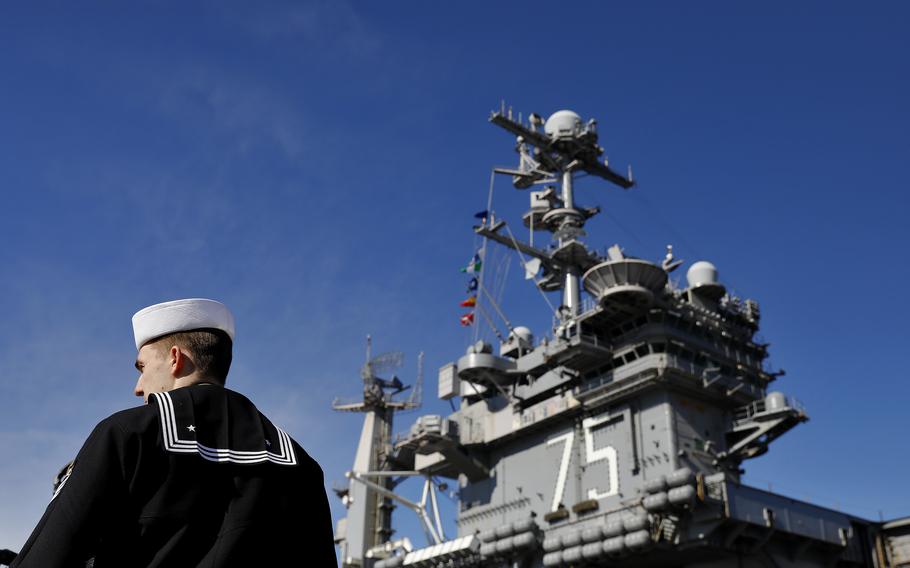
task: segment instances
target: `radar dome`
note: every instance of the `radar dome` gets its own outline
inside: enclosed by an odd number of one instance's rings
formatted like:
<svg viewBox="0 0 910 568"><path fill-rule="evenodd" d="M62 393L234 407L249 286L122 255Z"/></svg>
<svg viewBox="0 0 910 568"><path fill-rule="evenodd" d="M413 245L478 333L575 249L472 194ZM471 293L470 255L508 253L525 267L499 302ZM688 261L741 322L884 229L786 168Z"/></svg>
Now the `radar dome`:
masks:
<svg viewBox="0 0 910 568"><path fill-rule="evenodd" d="M716 301L721 299L726 292L725 287L718 282L718 272L716 268L712 263L705 261L697 261L688 270L686 276L690 291L695 292L698 297Z"/></svg>
<svg viewBox="0 0 910 568"><path fill-rule="evenodd" d="M705 261L697 261L688 269L686 277L689 287L693 288L705 285L718 284L718 273L717 269L712 263Z"/></svg>
<svg viewBox="0 0 910 568"><path fill-rule="evenodd" d="M526 327L522 326L518 326L513 329L512 334L521 340L530 344L533 343L533 335L530 329Z"/></svg>
<svg viewBox="0 0 910 568"><path fill-rule="evenodd" d="M581 117L573 111L567 110L560 110L551 115L546 121L544 126L544 130L547 135L553 139L564 138L571 138L577 135L581 131L582 125Z"/></svg>

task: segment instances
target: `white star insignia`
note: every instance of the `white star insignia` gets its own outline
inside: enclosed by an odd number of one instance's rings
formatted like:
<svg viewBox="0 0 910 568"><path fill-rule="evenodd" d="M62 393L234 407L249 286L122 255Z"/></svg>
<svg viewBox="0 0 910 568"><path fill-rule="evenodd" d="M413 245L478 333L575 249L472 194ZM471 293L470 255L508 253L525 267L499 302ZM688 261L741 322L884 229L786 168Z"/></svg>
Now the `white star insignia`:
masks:
<svg viewBox="0 0 910 568"><path fill-rule="evenodd" d="M269 447L271 446L271 442L269 440L265 440L265 444L266 444L268 448Z"/></svg>
<svg viewBox="0 0 910 568"><path fill-rule="evenodd" d="M195 426L193 425L191 425L186 428L191 432L195 432Z"/></svg>

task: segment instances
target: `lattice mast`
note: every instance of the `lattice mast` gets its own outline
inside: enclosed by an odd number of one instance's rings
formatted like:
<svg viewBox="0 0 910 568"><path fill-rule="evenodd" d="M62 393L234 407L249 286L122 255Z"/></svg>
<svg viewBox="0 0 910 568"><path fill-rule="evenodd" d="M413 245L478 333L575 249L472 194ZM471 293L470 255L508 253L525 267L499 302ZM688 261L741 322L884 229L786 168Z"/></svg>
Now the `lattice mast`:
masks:
<svg viewBox="0 0 910 568"><path fill-rule="evenodd" d="M337 399L333 403L333 410L364 413L364 420L353 466L352 473L380 472L391 470L392 433L395 412L414 409L420 406L422 387L422 353L418 360L418 373L414 387L407 398L401 399L395 396L412 388L403 384L394 372L404 365L404 353L395 351L372 356L371 338L367 335L366 360L360 371L363 387L362 401L343 402ZM392 512L396 506L381 490L391 491L396 483L393 477L380 477L374 482L380 490L351 479L347 487L336 490L348 510L347 517L340 522L335 536L341 548L343 567L362 566L365 552L381 546L390 540L392 533ZM392 378L384 378L390 373Z"/></svg>

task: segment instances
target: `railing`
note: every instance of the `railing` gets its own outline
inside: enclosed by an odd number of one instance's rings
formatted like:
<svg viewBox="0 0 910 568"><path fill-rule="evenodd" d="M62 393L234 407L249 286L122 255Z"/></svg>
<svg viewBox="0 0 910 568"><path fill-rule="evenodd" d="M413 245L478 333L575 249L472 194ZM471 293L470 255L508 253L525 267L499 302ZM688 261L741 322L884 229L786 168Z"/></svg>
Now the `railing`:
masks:
<svg viewBox="0 0 910 568"><path fill-rule="evenodd" d="M802 401L796 398L792 397L787 397L786 400L788 406L798 411L803 414L806 414L806 408L802 402Z"/></svg>
<svg viewBox="0 0 910 568"><path fill-rule="evenodd" d="M617 381L623 380L639 374L648 369L655 369L664 366L666 354L658 353L653 353L643 356L629 363L618 366L604 373L598 377L582 382L579 388L579 394L593 390L601 386Z"/></svg>
<svg viewBox="0 0 910 568"><path fill-rule="evenodd" d="M598 306L598 301L591 297L582 297L577 318L580 318L590 312L595 310ZM556 329L562 322L558 314L554 314L552 318L552 329Z"/></svg>
<svg viewBox="0 0 910 568"><path fill-rule="evenodd" d="M585 314L595 309L598 305L598 301L591 297L583 297L581 303L580 310L580 314Z"/></svg>
<svg viewBox="0 0 910 568"><path fill-rule="evenodd" d="M766 399L762 398L754 401L734 411L734 424L737 425L750 421L758 414L764 413L768 411ZM780 408L796 412L800 414L806 414L805 408L801 401L792 397L784 397L784 406Z"/></svg>
<svg viewBox="0 0 910 568"><path fill-rule="evenodd" d="M692 377L700 382L705 389L720 379L726 379L719 384L730 386L726 376L719 376L713 380L707 380L706 371L713 368L698 364L681 357L668 353L651 351L651 353L637 358L633 361L619 365L603 372L601 376L585 380L580 386L580 394L597 388L609 383L626 379L639 373L644 369L651 368L672 368ZM739 382L729 389L728 396L743 388L747 388L749 392L755 394L756 385L748 382ZM802 405L796 401L788 398L787 405L802 411ZM749 419L757 410L752 409L751 414L744 415L743 419ZM764 405L764 398L749 404L759 404ZM736 412L748 412L744 406Z"/></svg>
<svg viewBox="0 0 910 568"><path fill-rule="evenodd" d="M759 399L739 408L734 411L734 423L738 424L749 421L757 414L765 412L766 408L766 403L764 399Z"/></svg>

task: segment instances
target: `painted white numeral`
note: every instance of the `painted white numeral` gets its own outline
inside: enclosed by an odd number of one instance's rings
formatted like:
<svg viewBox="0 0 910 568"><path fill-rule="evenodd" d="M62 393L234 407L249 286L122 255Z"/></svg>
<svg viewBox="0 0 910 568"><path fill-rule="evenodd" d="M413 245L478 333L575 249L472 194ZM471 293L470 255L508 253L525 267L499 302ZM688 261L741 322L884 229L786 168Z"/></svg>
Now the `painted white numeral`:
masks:
<svg viewBox="0 0 910 568"><path fill-rule="evenodd" d="M609 490L600 494L596 488L588 489L588 499L600 499L614 495L618 493L619 486L617 458L617 452L612 446L608 446L594 450L594 441L593 428L611 419L610 415L604 415L606 416L586 418L583 422L586 456L586 462L588 465L603 460L608 460Z"/></svg>
<svg viewBox="0 0 910 568"><path fill-rule="evenodd" d="M574 439L574 430L551 439L547 443L548 447L559 443L565 440L565 443L559 467L551 511L557 511L562 501L567 479L569 465L571 457L571 452Z"/></svg>

